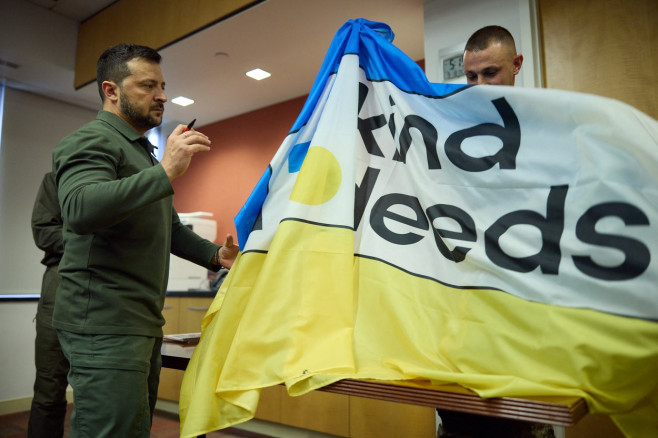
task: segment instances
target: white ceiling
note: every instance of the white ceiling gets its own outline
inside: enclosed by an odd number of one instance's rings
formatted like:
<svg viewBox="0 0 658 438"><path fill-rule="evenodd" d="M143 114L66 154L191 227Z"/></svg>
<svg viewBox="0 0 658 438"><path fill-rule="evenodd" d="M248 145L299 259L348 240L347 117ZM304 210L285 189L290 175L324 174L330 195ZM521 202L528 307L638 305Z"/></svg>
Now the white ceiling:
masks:
<svg viewBox="0 0 658 438"><path fill-rule="evenodd" d="M360 17L389 24L397 36L393 43L414 60L424 59L423 0L267 0L262 3L161 50L163 58L162 66L169 100L182 94L195 100L195 104L184 108L168 102L165 113L166 121L185 122L197 117L197 127L307 94L311 87L333 37L339 27L349 19ZM78 90L73 89L73 63L64 75L42 71L21 77L20 68L13 72L12 80L29 84L36 82L42 93L52 93L56 98L97 110L100 104L95 83L87 85ZM113 0L23 0L80 22L113 2ZM257 82L243 74L257 66L271 72L273 77Z"/></svg>

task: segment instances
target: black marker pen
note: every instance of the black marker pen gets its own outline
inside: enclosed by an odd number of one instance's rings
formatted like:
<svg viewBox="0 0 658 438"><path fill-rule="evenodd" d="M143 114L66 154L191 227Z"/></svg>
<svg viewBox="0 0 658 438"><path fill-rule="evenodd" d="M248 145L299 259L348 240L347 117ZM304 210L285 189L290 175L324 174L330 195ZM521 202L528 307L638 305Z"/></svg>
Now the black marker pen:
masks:
<svg viewBox="0 0 658 438"><path fill-rule="evenodd" d="M183 132L187 132L187 131L191 130L194 125L196 121L196 119L194 119L184 128Z"/></svg>

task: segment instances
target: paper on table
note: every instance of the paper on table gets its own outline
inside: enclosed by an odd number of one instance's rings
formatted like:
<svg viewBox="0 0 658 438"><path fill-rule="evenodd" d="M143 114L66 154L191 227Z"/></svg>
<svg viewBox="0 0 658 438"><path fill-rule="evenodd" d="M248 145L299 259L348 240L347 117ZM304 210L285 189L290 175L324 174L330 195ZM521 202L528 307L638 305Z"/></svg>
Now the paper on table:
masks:
<svg viewBox="0 0 658 438"><path fill-rule="evenodd" d="M168 342L182 343L189 344L195 344L199 342L200 337L201 333L186 333L184 334L172 334L163 336L163 341Z"/></svg>

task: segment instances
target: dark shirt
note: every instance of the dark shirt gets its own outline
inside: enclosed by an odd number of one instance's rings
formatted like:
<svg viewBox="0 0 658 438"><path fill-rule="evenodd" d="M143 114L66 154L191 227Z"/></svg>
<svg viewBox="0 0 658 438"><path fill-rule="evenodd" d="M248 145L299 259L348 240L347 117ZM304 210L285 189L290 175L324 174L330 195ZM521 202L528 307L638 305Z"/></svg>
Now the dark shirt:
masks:
<svg viewBox="0 0 658 438"><path fill-rule="evenodd" d="M62 223L60 206L58 200L54 174L50 172L44 176L38 191L32 212L31 221L32 233L36 246L44 252L44 256L40 263L46 266L56 266L61 260L63 253Z"/></svg>
<svg viewBox="0 0 658 438"><path fill-rule="evenodd" d="M181 223L173 206L173 189L163 168L150 154L152 147L149 142L115 114L101 110L96 119L63 139L54 150L53 163L64 224L64 255L58 268L63 280L58 288L53 324L57 328L80 333L162 336L162 310L167 285L170 253L216 271L220 267L209 264L219 246L200 237ZM67 305L56 305L61 301Z"/></svg>

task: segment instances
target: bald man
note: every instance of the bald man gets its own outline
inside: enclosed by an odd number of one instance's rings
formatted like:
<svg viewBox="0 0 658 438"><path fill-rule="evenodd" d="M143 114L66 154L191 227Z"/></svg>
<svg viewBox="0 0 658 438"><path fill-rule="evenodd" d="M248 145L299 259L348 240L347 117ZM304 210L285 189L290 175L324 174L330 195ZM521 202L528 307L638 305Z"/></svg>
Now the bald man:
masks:
<svg viewBox="0 0 658 438"><path fill-rule="evenodd" d="M517 53L513 37L505 28L498 26L487 26L476 31L469 39L465 47L463 58L463 67L468 84L506 85L513 86L515 81L515 76L519 73L523 60L523 55Z"/></svg>

